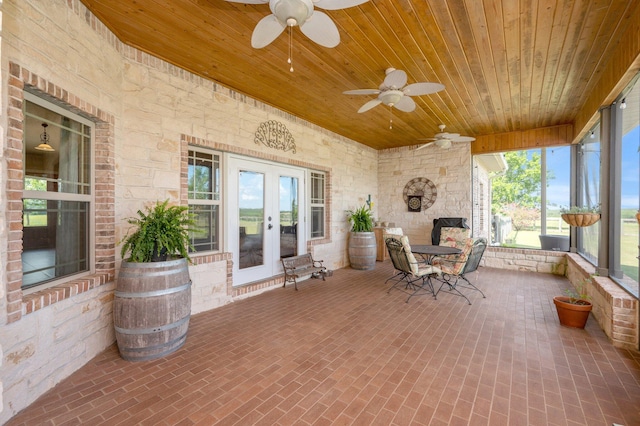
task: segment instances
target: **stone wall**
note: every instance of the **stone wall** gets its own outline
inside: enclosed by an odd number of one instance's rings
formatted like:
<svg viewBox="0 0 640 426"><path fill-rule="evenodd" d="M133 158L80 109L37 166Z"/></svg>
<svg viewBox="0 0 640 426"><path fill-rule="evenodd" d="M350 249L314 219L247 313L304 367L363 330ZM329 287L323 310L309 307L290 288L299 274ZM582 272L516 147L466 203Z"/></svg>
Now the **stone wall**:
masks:
<svg viewBox="0 0 640 426"><path fill-rule="evenodd" d="M17 185L0 187L0 256L15 269L3 268L0 277L0 324L2 331L0 371L3 409L0 415L0 425L9 418L114 342L112 321L113 273L99 279L80 280L72 284L26 295L20 290L21 264L20 196L22 165L7 154L21 158L21 104L7 98L19 99L23 84L33 85L55 102L75 108L89 117L106 117L106 125L98 128L112 145L104 171L115 181L113 198L101 197L99 202L111 207L107 222L117 224L96 237L109 239L110 268L117 270L116 242L121 240L127 229L125 219L147 204L164 199L177 203L185 203L181 154L186 139L193 138L215 149L298 166L318 169L329 173L328 202L329 221L326 238L309 242L310 250L332 270L348 265L346 245L348 227L345 211L363 204L368 194L378 198L378 152L192 74L124 45L77 0L10 0L0 3L2 18L2 108L12 115L1 114L2 142L0 169L5 183L9 166ZM195 264L190 266L193 284L192 313L205 311L280 285L277 278L251 288L235 288L230 271L230 253L224 251L213 255L194 256ZM278 120L294 135L297 146L296 155L256 145L253 137L260 122ZM10 186L17 201L12 203L6 197Z"/></svg>
<svg viewBox="0 0 640 426"><path fill-rule="evenodd" d="M482 265L502 269L520 270L533 272L548 273L559 275L565 275L567 261L565 252L538 250L532 250L511 248L495 247L489 246L486 250L483 256Z"/></svg>
<svg viewBox="0 0 640 426"><path fill-rule="evenodd" d="M445 149L433 145L416 151L415 147L395 148L381 151L378 172L379 198L374 200L377 206L378 220L394 223L396 227L401 227L410 240L412 244L431 244L431 232L434 218L445 217L462 217L471 218L471 160L469 144L453 144L451 148ZM427 178L436 185L437 195L434 205L421 212L409 212L407 205L403 198L403 191L408 181L420 177Z"/></svg>

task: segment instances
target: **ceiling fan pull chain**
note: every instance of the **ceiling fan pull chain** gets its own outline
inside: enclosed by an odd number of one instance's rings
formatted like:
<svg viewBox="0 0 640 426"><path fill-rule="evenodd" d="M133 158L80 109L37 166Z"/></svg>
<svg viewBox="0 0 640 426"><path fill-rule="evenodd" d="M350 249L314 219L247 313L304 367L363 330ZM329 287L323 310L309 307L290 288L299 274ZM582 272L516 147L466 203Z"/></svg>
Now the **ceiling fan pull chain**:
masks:
<svg viewBox="0 0 640 426"><path fill-rule="evenodd" d="M288 26L289 30L289 57L287 62L290 64L290 72L294 72L294 69L292 63L292 42L293 26L289 25L291 26Z"/></svg>
<svg viewBox="0 0 640 426"><path fill-rule="evenodd" d="M390 114L390 120L389 129L392 129L393 127L393 123L392 116L393 118L392 111L392 107L390 104L389 108Z"/></svg>

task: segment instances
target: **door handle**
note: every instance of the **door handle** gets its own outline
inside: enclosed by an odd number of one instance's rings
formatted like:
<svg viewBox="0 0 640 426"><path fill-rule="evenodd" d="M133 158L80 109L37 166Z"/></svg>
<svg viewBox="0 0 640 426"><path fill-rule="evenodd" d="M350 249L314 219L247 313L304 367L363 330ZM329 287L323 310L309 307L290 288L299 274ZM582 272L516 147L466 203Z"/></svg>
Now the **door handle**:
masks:
<svg viewBox="0 0 640 426"><path fill-rule="evenodd" d="M273 228L273 225L272 224L268 224L268 228L269 230Z"/></svg>

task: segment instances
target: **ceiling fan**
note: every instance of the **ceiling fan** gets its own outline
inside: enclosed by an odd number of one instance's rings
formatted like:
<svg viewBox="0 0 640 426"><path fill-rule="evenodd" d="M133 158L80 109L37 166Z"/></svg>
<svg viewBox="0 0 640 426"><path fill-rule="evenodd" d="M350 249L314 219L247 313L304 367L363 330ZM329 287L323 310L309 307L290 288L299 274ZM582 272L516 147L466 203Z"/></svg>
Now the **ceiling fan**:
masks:
<svg viewBox="0 0 640 426"><path fill-rule="evenodd" d="M314 10L314 5L325 10L337 10L357 6L370 0L225 0L231 2L250 4L268 4L272 13L259 21L253 32L251 42L253 48L262 48L274 41L287 27L299 26L303 34L316 43L329 48L337 46L340 41L340 35L337 27L328 15L323 12Z"/></svg>
<svg viewBox="0 0 640 426"><path fill-rule="evenodd" d="M441 148L447 149L451 147L452 142L471 142L475 140L475 138L467 136L462 136L456 133L445 133L444 130L446 126L443 124L439 125L440 133L435 134L433 138L428 138L420 139L418 140L433 141L419 146L415 149L418 150L427 147L433 144Z"/></svg>
<svg viewBox="0 0 640 426"><path fill-rule="evenodd" d="M358 111L359 114L367 111L380 104L383 104L397 109L404 112L411 112L415 110L416 106L415 101L410 97L435 93L444 89L444 85L439 83L427 82L422 82L406 85L407 81L407 76L406 72L393 68L389 68L385 70L386 76L383 82L378 89L359 89L346 91L342 94L355 95L378 95L376 99L368 101Z"/></svg>

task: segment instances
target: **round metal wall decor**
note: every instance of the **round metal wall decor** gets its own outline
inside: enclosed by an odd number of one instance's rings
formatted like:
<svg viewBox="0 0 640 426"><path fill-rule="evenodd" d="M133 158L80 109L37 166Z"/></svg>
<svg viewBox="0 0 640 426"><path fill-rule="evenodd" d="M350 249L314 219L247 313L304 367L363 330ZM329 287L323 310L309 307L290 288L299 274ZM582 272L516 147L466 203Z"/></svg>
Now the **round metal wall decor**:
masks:
<svg viewBox="0 0 640 426"><path fill-rule="evenodd" d="M403 197L405 204L407 204L409 211L414 212L424 211L430 207L435 203L437 196L437 190L435 184L431 181L429 179L420 177L421 178L415 178L409 181L405 186L403 192Z"/></svg>

